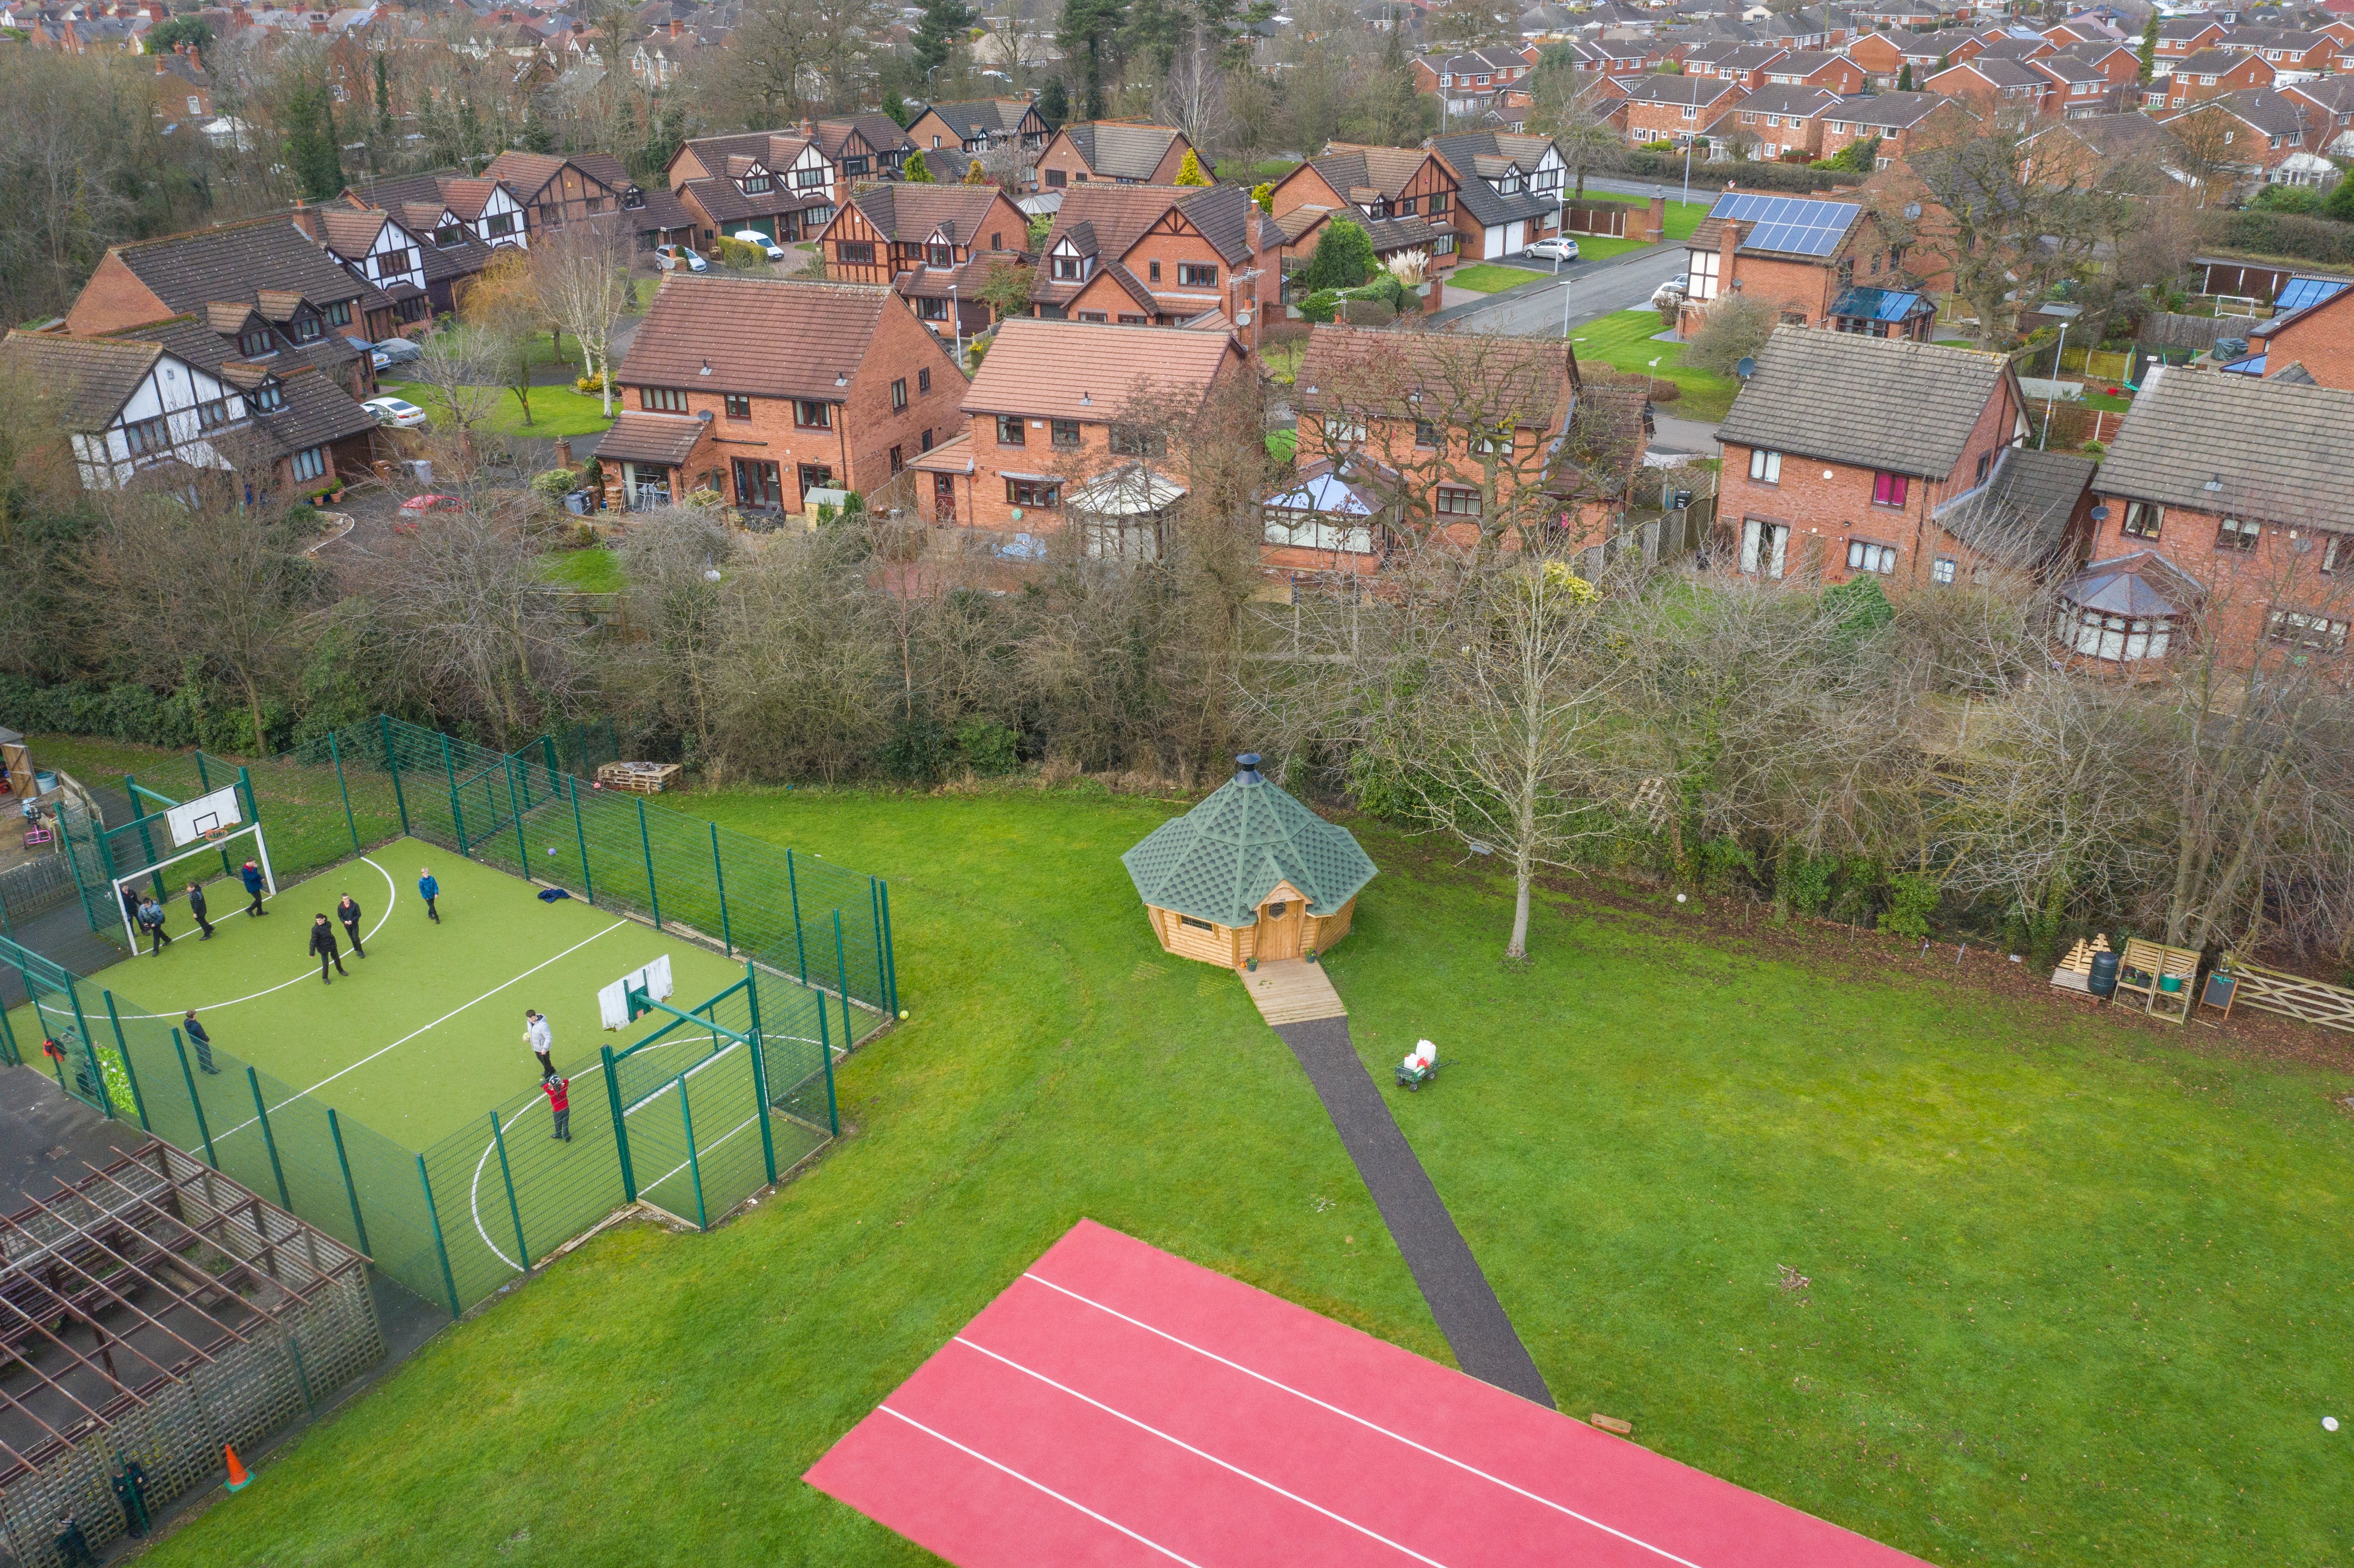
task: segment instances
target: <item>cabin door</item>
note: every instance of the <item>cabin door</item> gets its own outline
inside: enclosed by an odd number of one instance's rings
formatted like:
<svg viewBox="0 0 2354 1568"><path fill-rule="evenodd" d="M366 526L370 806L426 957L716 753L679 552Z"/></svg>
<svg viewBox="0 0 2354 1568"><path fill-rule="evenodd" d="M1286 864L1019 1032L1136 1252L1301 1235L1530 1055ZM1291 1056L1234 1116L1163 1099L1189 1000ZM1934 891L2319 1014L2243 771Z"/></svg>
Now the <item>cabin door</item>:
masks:
<svg viewBox="0 0 2354 1568"><path fill-rule="evenodd" d="M1305 916L1303 900L1292 899L1269 903L1260 908L1258 938L1255 948L1256 956L1263 961L1300 958L1302 951L1302 936Z"/></svg>

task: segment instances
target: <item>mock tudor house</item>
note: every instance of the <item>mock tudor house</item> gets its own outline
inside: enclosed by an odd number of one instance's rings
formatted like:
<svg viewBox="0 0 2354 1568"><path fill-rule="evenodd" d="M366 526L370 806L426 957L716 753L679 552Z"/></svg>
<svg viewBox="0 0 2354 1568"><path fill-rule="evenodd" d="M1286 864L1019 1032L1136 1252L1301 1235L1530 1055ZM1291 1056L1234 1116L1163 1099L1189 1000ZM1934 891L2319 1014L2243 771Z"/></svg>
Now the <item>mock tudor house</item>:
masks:
<svg viewBox="0 0 2354 1568"><path fill-rule="evenodd" d="M1723 459L1718 516L1737 571L1761 578L1838 582L1870 572L1896 590L1953 586L1993 568L2037 567L2054 553L2078 507L2073 497L2052 498L2067 475L2037 469L2038 455L2017 451L2031 429L2017 377L2006 355L1785 326L1775 331L1717 434ZM1988 503L2009 485L2037 502L2041 513L2006 528Z"/></svg>
<svg viewBox="0 0 2354 1568"><path fill-rule="evenodd" d="M495 157L482 172L485 178L504 183L521 204L527 233L535 234L568 224L596 219L628 236L637 251L648 251L662 243L686 240L695 230L695 219L672 189L644 189L632 181L620 160L610 154L583 153L562 156L510 150Z"/></svg>
<svg viewBox="0 0 2354 1568"><path fill-rule="evenodd" d="M829 278L853 282L893 285L917 316L936 333L952 339L986 331L996 313L979 297L992 268L1022 264L1027 245L1026 217L997 185L888 183L860 187L818 238Z"/></svg>
<svg viewBox="0 0 2354 1568"><path fill-rule="evenodd" d="M1182 130L1139 121L1108 120L1065 125L1055 132L1039 154L1036 168L1024 177L1025 189L1055 190L1088 183L1172 185L1182 171L1186 154L1197 152ZM1204 176L1215 179L1214 165L1206 154L1196 154Z"/></svg>
<svg viewBox="0 0 2354 1568"><path fill-rule="evenodd" d="M780 243L800 241L820 232L834 217L845 195L846 182L836 164L811 138L796 132L770 131L692 139L683 143L666 166L664 177L671 190L694 218L698 244L708 248L716 236L752 228Z"/></svg>
<svg viewBox="0 0 2354 1568"><path fill-rule="evenodd" d="M429 325L435 308L451 309L449 284L457 278L477 272L489 260L491 249L461 234L455 245L445 250L381 209L358 209L332 206L298 209L292 221L356 277L381 291L388 308L366 313L364 335L376 341ZM441 266L443 289L438 302L427 270L429 254Z"/></svg>
<svg viewBox="0 0 2354 1568"><path fill-rule="evenodd" d="M966 381L949 352L885 286L673 272L665 278L614 377L624 408L596 447L607 490L630 512L660 508L705 489L755 516L805 513L812 488L871 493L957 429Z"/></svg>
<svg viewBox="0 0 2354 1568"><path fill-rule="evenodd" d="M928 158L936 151L957 151L970 156L1014 144L1034 151L1044 148L1051 132L1032 101L1022 99L986 99L930 104L907 128L907 138ZM961 174L960 169L933 168L935 179Z"/></svg>
<svg viewBox="0 0 2354 1568"><path fill-rule="evenodd" d="M1259 282L1254 238L1261 215L1246 192L1235 185L1196 187L1094 185L1068 186L1041 249L1030 293L1036 316L1051 320L1171 327L1217 311L1240 327L1245 347L1257 340Z"/></svg>
<svg viewBox="0 0 2354 1568"><path fill-rule="evenodd" d="M2064 641L2079 665L2133 678L2150 674L2198 629L2225 664L2243 669L2277 659L2343 658L2354 614L2354 459L2345 435L2354 425L2354 393L2284 377L2263 378L2182 368L2165 372L2137 396L2093 484L2101 510L2089 561L2060 591L2070 620Z"/></svg>
<svg viewBox="0 0 2354 1568"><path fill-rule="evenodd" d="M1475 131L1435 138L1425 144L1442 157L1458 177L1458 189L1450 210L1458 254L1476 260L1494 260L1522 252L1532 241L1556 234L1566 173L1559 150L1550 137L1501 131Z"/></svg>
<svg viewBox="0 0 2354 1568"><path fill-rule="evenodd" d="M1225 330L1173 330L1014 318L1002 323L963 400L964 431L917 459L919 511L934 525L966 527L1039 541L1076 525L1082 553L1104 558L1155 559L1166 546L1167 511L1186 494L1182 454L1166 445L1164 422L1199 411L1222 387L1254 375L1252 357Z"/></svg>
<svg viewBox="0 0 2354 1568"><path fill-rule="evenodd" d="M1285 273L1306 266L1331 219L1336 216L1359 223L1372 239L1377 260L1405 250L1421 250L1428 256L1428 273L1436 278L1457 266L1459 252L1452 223L1462 181L1446 160L1429 150L1335 143L1275 183L1269 197L1272 230L1262 249L1272 249Z"/></svg>
<svg viewBox="0 0 2354 1568"><path fill-rule="evenodd" d="M430 238L435 248L467 256L469 243L484 250L502 246L528 247L529 238L524 206L514 191L501 180L422 173L347 188L343 194L342 204L362 211L385 210L413 234Z"/></svg>

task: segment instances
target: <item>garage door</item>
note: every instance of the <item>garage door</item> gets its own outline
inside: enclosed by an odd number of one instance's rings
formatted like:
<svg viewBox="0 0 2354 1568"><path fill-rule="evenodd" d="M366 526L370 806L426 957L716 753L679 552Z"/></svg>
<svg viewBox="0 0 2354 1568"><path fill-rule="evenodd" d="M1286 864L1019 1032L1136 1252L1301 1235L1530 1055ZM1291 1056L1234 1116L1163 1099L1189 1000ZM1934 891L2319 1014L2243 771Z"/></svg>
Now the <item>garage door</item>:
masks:
<svg viewBox="0 0 2354 1568"><path fill-rule="evenodd" d="M755 217L746 224L747 228L759 231L774 242L778 238L778 220L773 217Z"/></svg>
<svg viewBox="0 0 2354 1568"><path fill-rule="evenodd" d="M1524 249L1528 241L1527 223L1515 221L1506 228L1505 251L1507 255L1517 254Z"/></svg>
<svg viewBox="0 0 2354 1568"><path fill-rule="evenodd" d="M1481 260L1496 260L1508 253L1504 249L1505 229L1500 227L1490 226L1483 228Z"/></svg>

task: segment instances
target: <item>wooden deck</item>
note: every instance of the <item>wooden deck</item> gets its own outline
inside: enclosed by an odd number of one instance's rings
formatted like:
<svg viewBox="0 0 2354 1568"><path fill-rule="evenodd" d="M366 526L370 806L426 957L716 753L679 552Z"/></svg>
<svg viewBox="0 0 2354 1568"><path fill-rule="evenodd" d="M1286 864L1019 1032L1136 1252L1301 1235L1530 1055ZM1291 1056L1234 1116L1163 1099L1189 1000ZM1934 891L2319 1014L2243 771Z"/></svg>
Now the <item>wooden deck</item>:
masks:
<svg viewBox="0 0 2354 1568"><path fill-rule="evenodd" d="M1268 1024L1278 1025L1318 1019L1346 1017L1346 1009L1322 966L1308 964L1303 959L1263 961L1255 972L1245 969L1235 970Z"/></svg>

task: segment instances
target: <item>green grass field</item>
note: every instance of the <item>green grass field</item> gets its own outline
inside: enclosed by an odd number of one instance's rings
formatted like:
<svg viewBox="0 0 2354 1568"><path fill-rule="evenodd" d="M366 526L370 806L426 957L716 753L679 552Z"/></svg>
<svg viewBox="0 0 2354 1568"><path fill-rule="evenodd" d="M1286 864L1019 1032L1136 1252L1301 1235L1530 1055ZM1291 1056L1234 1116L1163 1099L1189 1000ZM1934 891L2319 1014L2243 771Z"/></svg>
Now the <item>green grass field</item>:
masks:
<svg viewBox="0 0 2354 1568"><path fill-rule="evenodd" d="M533 387L530 395L531 423L525 424L523 408L512 389L502 393L493 411L483 423L484 428L505 434L553 439L600 433L611 426L612 418L603 412L599 397L581 394L564 386ZM438 423L449 420L448 406L434 387L417 382L387 381L380 384L383 394L401 397L425 409Z"/></svg>
<svg viewBox="0 0 2354 1568"><path fill-rule="evenodd" d="M624 1045L646 1030L608 1035L600 1028L596 991L666 952L673 960L676 1006L692 1007L743 978L742 967L702 948L571 899L543 905L529 884L416 840L399 839L351 863L281 888L264 917L248 917L231 883L208 889L216 938L202 941L182 902L169 906L169 947L102 970L90 986L116 989L124 1021L153 1015L173 1020L194 1007L217 1045L417 1152L532 1088L538 1072L522 1036L526 1006L551 1021L558 1068L569 1072L596 1061L599 1044ZM323 985L306 947L313 915L328 912L345 891L362 906L365 959L354 955L336 928L346 975ZM440 926L429 922L415 886L419 867L428 864L441 885Z"/></svg>
<svg viewBox="0 0 2354 1568"><path fill-rule="evenodd" d="M1671 199L1666 204L1665 238L1670 242L1689 240L1711 209L1711 201L1683 201ZM1589 190L1583 199L1588 202L1610 202L1648 209L1649 197L1608 192ZM1613 241L1631 249L1635 247L1632 241ZM1572 236L1578 238L1583 249L1587 236Z"/></svg>
<svg viewBox="0 0 2354 1568"><path fill-rule="evenodd" d="M2207 1030L2156 1031L2033 996L1991 995L1872 937L1811 948L1690 922L1670 903L1542 893L1524 968L1501 963L1510 894L1445 847L1360 829L1383 873L1330 962L1361 1049L1564 1410L1631 1419L1635 1441L1946 1565L2125 1561L2157 1568L2336 1561L2349 1455L2317 1421L2354 1405L2342 1350L2354 1326L2354 1204L2340 1176L2354 1150L2353 1073L2237 1057ZM1305 1078L1228 974L1158 950L1116 856L1183 803L1076 791L914 799L804 790L687 798L723 824L834 856L891 878L906 1023L845 1061L839 1080L848 1138L774 1200L706 1236L611 1230L495 1308L437 1339L376 1393L299 1439L245 1491L151 1551L164 1568L339 1562L913 1564L932 1560L795 1478L1083 1214L1443 1361L1445 1346ZM1395 1096L1384 1068L1418 1034L1439 1041L1449 1067L1435 1092Z"/></svg>
<svg viewBox="0 0 2354 1568"><path fill-rule="evenodd" d="M1622 371L1638 372L1673 381L1683 390L1678 400L1660 407L1661 413L1676 418L1701 420L1721 420L1739 391L1739 382L1682 365L1684 345L1653 340L1662 329L1658 312L1645 309L1617 313L1572 329L1571 343L1581 362L1600 361Z"/></svg>
<svg viewBox="0 0 2354 1568"><path fill-rule="evenodd" d="M1460 267L1440 275L1449 291L1457 288L1490 294L1548 281L1552 274L1529 271L1517 268L1479 263Z"/></svg>
<svg viewBox="0 0 2354 1568"><path fill-rule="evenodd" d="M602 546L551 553L545 560L543 575L547 580L579 591L606 593L620 591L628 585L616 554Z"/></svg>

